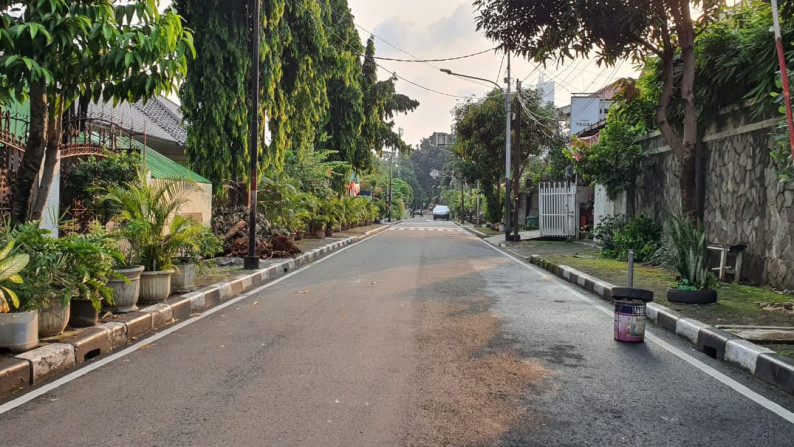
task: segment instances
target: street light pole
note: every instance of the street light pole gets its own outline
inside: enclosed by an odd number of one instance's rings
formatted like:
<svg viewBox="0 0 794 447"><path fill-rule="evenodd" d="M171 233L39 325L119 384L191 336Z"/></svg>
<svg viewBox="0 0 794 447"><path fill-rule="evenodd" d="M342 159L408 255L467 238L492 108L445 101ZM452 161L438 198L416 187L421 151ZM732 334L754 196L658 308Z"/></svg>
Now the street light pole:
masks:
<svg viewBox="0 0 794 447"><path fill-rule="evenodd" d="M244 268L250 270L259 269L259 258L256 254L256 220L258 173L258 133L259 119L258 115L259 103L259 81L260 73L259 64L260 16L260 0L252 0L253 6L252 29L252 71L250 112L250 126L249 141L250 163L249 210L248 254L244 259Z"/></svg>
<svg viewBox="0 0 794 447"><path fill-rule="evenodd" d="M510 198L511 168L511 95L510 78L511 74L510 53L507 51L507 89L505 90L497 83L488 79L471 76L453 72L448 69L439 69L445 73L454 76L476 80L487 82L496 86L505 96L506 124L505 147L506 151L505 164L506 167L505 180L506 193L505 198L505 240L510 241L510 228L511 202Z"/></svg>
<svg viewBox="0 0 794 447"><path fill-rule="evenodd" d="M510 79L511 71L510 54L508 50L507 55L507 77L506 79L507 89L505 97L506 119L506 173L505 182L506 186L505 205L505 242L511 240L511 204L512 202L511 193L511 142L511 77Z"/></svg>

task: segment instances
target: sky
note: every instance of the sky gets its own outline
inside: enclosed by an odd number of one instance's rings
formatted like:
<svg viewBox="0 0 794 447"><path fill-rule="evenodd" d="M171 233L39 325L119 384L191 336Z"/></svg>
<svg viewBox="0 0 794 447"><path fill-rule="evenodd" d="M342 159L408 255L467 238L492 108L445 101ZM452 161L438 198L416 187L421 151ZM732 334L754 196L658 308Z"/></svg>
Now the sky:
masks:
<svg viewBox="0 0 794 447"><path fill-rule="evenodd" d="M405 59L440 59L468 55L493 48L497 45L475 29L475 13L471 0L348 0L363 42L373 33L375 37L376 56ZM494 88L493 84L460 79L441 72L441 68L450 69L454 72L491 80L503 86L506 75L506 61L503 53L488 52L473 57L447 62L410 63L381 60L379 78L386 79L392 71L402 78L397 83L397 91L419 101L420 105L413 113L396 118L396 127L403 128L403 141L414 146L434 132L452 132L452 111L457 102L473 96L481 97ZM524 87L537 85L541 80L555 81L555 105L560 106L569 104L571 94L592 92L622 77L636 77L637 69L628 61L616 67L598 67L594 61L584 59L566 63L561 67L551 62L546 68L513 56L511 68L514 89L516 79L521 80Z"/></svg>

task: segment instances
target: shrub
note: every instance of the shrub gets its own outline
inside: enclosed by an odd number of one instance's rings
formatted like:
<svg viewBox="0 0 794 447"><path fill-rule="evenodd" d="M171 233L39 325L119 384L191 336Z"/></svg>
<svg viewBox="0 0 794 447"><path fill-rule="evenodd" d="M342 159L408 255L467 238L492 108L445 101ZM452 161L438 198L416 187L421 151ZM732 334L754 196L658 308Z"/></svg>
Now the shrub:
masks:
<svg viewBox="0 0 794 447"><path fill-rule="evenodd" d="M595 227L590 235L602 245L602 252L605 250L614 250L613 238L616 233L626 225L624 216L620 215L605 215Z"/></svg>
<svg viewBox="0 0 794 447"><path fill-rule="evenodd" d="M638 262L643 262L657 251L661 243L662 227L647 215L641 214L627 221L625 225L614 234L612 241L615 257L621 260L626 260L630 249L634 249L634 260Z"/></svg>

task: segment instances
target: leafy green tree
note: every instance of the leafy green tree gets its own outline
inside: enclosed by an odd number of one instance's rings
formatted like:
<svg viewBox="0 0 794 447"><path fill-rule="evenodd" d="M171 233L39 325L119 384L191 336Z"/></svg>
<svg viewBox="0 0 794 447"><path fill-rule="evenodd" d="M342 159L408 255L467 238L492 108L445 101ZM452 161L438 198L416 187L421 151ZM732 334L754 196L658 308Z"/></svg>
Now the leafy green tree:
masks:
<svg viewBox="0 0 794 447"><path fill-rule="evenodd" d="M626 216L631 219L635 214L636 180L647 160L648 156L637 141L642 134L636 129L623 120L610 113L606 126L601 132L599 141L590 147L586 144L576 139L575 146L579 158L576 161L576 170L587 179L605 187L608 197L612 200L616 199L619 194L626 191Z"/></svg>
<svg viewBox="0 0 794 447"><path fill-rule="evenodd" d="M562 2L555 0L539 0L532 2L521 0L475 0L474 4L480 14L477 19L477 28L485 31L486 36L499 42L502 47L541 62L553 59L563 60L594 55L599 63L613 65L619 60L630 58L639 62L651 55L658 57L662 65L662 81L656 115L656 121L663 137L678 159L682 210L687 217L694 220L697 215L696 184L696 148L698 141L697 103L694 92L695 74L695 38L721 13L722 2L715 0L627 0ZM668 116L675 92L680 92L680 102L683 112L683 129L676 128ZM699 18L693 18L692 7L698 7L703 12Z"/></svg>
<svg viewBox="0 0 794 447"><path fill-rule="evenodd" d="M146 0L118 3L111 0L29 0L0 3L0 64L3 68L3 75L0 79L0 101L29 100L30 126L24 155L13 190L11 220L13 225L40 218L50 189L62 136L62 117L75 99L81 96L93 100L135 101L171 92L186 72L187 61L193 54L192 34L182 26L181 19L171 7L160 13L156 1ZM41 171L41 182L34 181Z"/></svg>
<svg viewBox="0 0 794 447"><path fill-rule="evenodd" d="M369 153L362 155L358 153L359 139L364 121L363 98L361 83L361 65L358 57L364 51L346 0L327 0L322 17L330 47L323 62L327 72L326 82L329 107L323 123L318 129L317 145L320 149L334 151L333 160L349 162L349 169L360 170L370 166ZM346 177L346 172L338 170L339 177ZM336 184L337 189L344 184L344 180Z"/></svg>
<svg viewBox="0 0 794 447"><path fill-rule="evenodd" d="M175 0L189 28L201 31L196 33L196 59L189 61L187 78L180 88L180 97L188 134L186 154L189 166L212 181L216 189L225 183L243 181L248 178L250 162L249 135L250 116L251 54L250 50L252 12L249 8L250 2L245 0L222 1L218 0ZM282 54L291 37L282 22L285 11L285 0L262 0L261 18L257 22L262 29L260 44L260 109L256 112L275 123L281 123L286 119L287 111L284 91L279 87L282 77ZM278 127L268 148L262 141L259 145L261 165L265 166L272 161L279 162L284 155L288 134ZM260 119L260 125L264 126L264 119ZM264 127L258 133L263 136Z"/></svg>
<svg viewBox="0 0 794 447"><path fill-rule="evenodd" d="M483 101L468 101L454 110L456 139L455 150L462 158L458 164L464 179L470 184L479 183L487 204L488 219L494 222L500 220L502 215L500 183L504 176L505 144L505 112L504 101L501 91L493 90ZM511 148L520 153L519 178L523 172L530 157L544 151L561 152L565 139L560 129L556 111L552 105L544 105L537 91L525 88L521 93L518 108L524 117L521 129L521 145Z"/></svg>

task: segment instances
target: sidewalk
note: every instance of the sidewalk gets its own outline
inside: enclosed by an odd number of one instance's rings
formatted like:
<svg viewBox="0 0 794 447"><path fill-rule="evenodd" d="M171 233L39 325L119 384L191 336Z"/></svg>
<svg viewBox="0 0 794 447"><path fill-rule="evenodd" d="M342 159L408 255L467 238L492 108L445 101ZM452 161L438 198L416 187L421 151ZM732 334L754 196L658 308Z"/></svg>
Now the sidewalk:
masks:
<svg viewBox="0 0 794 447"><path fill-rule="evenodd" d="M794 394L794 362L791 358L778 354L766 347L755 344L693 318L689 318L668 307L652 302L647 305L647 318L657 326L674 333L690 341L694 348L714 358L731 363L744 369L759 378L781 388L790 394ZM562 279L597 295L606 301L612 301L612 290L617 286L598 277L590 275L574 268L548 260L563 255L571 255L584 261L598 258L598 248L581 243L569 242L530 241L524 239L524 233L530 238L530 234L537 232L522 232L522 241L517 243L508 242L505 250L516 256L553 273ZM498 236L487 236L472 228L463 227L495 246L505 247L504 235ZM635 280L636 287L643 287L643 283L637 284Z"/></svg>
<svg viewBox="0 0 794 447"><path fill-rule="evenodd" d="M225 272L233 276L184 295L172 295L163 303L142 307L138 311L104 318L98 326L70 331L60 336L40 341L38 347L20 354L0 353L0 400L56 377L95 357L124 348L138 340L179 321L186 320L248 291L263 285L329 254L386 230L395 223L356 228L331 238L300 241L298 245L304 252L294 258L260 260L260 269L253 271L238 269Z"/></svg>

